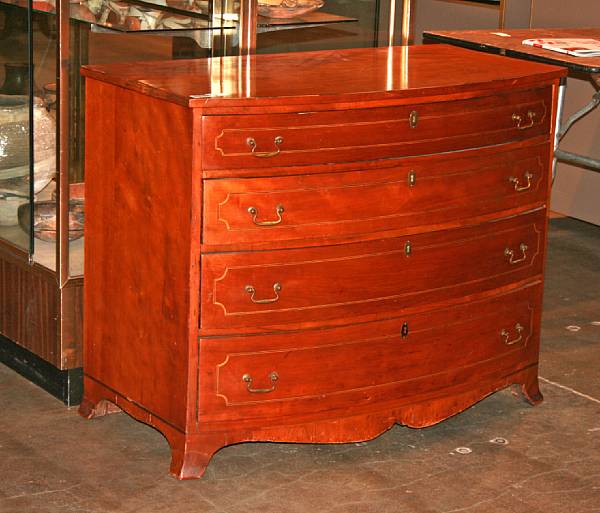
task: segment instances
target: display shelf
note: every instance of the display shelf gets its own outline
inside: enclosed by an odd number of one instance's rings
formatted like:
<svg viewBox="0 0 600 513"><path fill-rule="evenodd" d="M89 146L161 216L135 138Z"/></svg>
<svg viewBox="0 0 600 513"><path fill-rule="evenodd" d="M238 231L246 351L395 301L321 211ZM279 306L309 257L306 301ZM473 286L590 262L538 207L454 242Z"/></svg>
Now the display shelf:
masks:
<svg viewBox="0 0 600 513"><path fill-rule="evenodd" d="M197 16L202 16L208 19L213 14L212 3L208 0L122 0L126 2L137 4L168 11Z"/></svg>
<svg viewBox="0 0 600 513"><path fill-rule="evenodd" d="M501 4L501 0L462 0L468 3L475 3L493 5L499 5Z"/></svg>
<svg viewBox="0 0 600 513"><path fill-rule="evenodd" d="M257 27L257 33L262 33L280 30L285 30L301 28L305 28L323 25L343 23L354 22L358 22L357 18L347 17L320 11L315 11L304 15L292 18L284 19L277 19L258 16Z"/></svg>
<svg viewBox="0 0 600 513"><path fill-rule="evenodd" d="M33 262L38 264L52 271L56 271L56 243L34 239L34 251L32 256ZM69 272L72 277L83 277L83 257L84 237L70 242L69 246L70 266ZM0 238L17 247L27 247L29 243L29 236L18 226L2 226L0 229Z"/></svg>
<svg viewBox="0 0 600 513"><path fill-rule="evenodd" d="M0 239L6 242L14 247L16 251L22 251L25 256L28 250L23 248L28 248L30 243L29 238L25 232L18 226L0 226Z"/></svg>
<svg viewBox="0 0 600 513"><path fill-rule="evenodd" d="M500 6L503 2L505 0L441 0L441 1L458 3L469 4L481 4L493 6Z"/></svg>

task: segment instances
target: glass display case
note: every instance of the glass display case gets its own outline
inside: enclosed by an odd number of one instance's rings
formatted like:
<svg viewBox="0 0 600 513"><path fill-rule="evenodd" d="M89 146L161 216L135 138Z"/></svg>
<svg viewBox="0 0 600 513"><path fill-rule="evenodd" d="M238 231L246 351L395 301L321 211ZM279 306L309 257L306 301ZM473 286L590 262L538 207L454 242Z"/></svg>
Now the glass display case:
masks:
<svg viewBox="0 0 600 513"><path fill-rule="evenodd" d="M316 9L303 15L287 17L286 13L278 13L277 9L273 9L275 17L270 17L271 10L266 8L262 9L259 2L256 48L258 53L277 53L281 52L379 46L384 43L389 31L389 0L362 0L351 2L344 0L314 1Z"/></svg>
<svg viewBox="0 0 600 513"><path fill-rule="evenodd" d="M189 0L127 2L108 0L55 1L0 0L0 294L3 299L0 315L0 359L69 404L77 403L81 394L83 265L85 201L84 139L85 123L84 109L85 91L79 72L81 64L120 61L156 60L211 56L236 53L239 3L228 0Z"/></svg>
<svg viewBox="0 0 600 513"><path fill-rule="evenodd" d="M29 64L32 41L28 15L17 10L10 9L0 29L0 33L3 43L0 47L0 115L0 236L28 255L32 253L33 241L19 225L19 211L28 208L32 194L31 186L34 169L32 141L30 128L36 115L42 123L38 135L38 160L37 164L38 188L34 181L33 188L38 190L47 185L42 182L41 174L53 176L53 164L48 168L48 160L53 150L55 130L52 130L52 120L45 110L40 98L32 96L31 68Z"/></svg>
<svg viewBox="0 0 600 513"><path fill-rule="evenodd" d="M14 367L70 405L80 399L82 356L85 178L84 160L85 140L85 90L79 73L80 65L109 62L159 60L371 46L399 43L408 31L399 29L411 3L397 0L15 0L0 0L0 201L0 293L4 299L0 316L0 360Z"/></svg>

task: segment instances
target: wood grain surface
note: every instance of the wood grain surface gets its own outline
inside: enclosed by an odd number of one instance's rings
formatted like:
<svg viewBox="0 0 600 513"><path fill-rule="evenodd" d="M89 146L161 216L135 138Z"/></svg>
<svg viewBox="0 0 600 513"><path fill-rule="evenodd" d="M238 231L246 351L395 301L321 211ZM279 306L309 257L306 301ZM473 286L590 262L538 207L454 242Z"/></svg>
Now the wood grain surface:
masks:
<svg viewBox="0 0 600 513"><path fill-rule="evenodd" d="M211 252L238 249L280 248L302 245L320 245L327 239L371 238L413 233L425 230L437 230L463 224L473 224L504 210L515 212L528 210L544 205L547 195L548 145L510 145L457 153L394 160L375 169L297 176L207 180L204 187L203 250ZM278 216L277 209L280 205L284 211ZM256 217L248 209L256 209Z"/></svg>
<svg viewBox="0 0 600 513"><path fill-rule="evenodd" d="M0 250L0 295L2 308L0 308L0 333L60 369L64 368L62 364L58 319L60 294L54 273L40 266L31 267L27 262L26 257L21 258L8 251Z"/></svg>
<svg viewBox="0 0 600 513"><path fill-rule="evenodd" d="M600 28L534 28L529 29L440 31L430 30L424 32L424 42L438 42L462 46L483 51L500 52L504 53L508 56L550 64L564 66L576 71L587 73L600 73L600 57L577 57L555 52L550 50L523 45L522 41L526 39L555 38L586 38L600 40Z"/></svg>
<svg viewBox="0 0 600 513"><path fill-rule="evenodd" d="M467 100L426 105L419 104L392 108L379 108L293 114L218 116L204 116L203 121L203 133L207 143L203 146L202 169L265 167L314 164L324 162L353 162L425 154L433 143L439 153L503 143L550 133L551 87L542 88ZM251 140L255 142L256 148L247 144ZM526 120L521 122L514 116L521 116Z"/></svg>
<svg viewBox="0 0 600 513"><path fill-rule="evenodd" d="M448 376L465 373L464 386L492 364L495 368L526 367L536 362L539 340L538 321L541 315L539 301L541 286L537 284L498 295L436 311L403 316L388 320L331 329L306 331L301 338L293 334L260 335L241 339L237 337L213 339L204 338L200 341L204 367L200 398L200 422L237 422L242 425L257 424L262 417L336 417L340 410L372 410L379 401L404 401L419 392L426 394L442 389L455 381ZM274 389L266 393L251 393L243 379L244 374L253 377L250 387ZM268 376L277 371L278 379L273 385ZM504 329L509 337L502 335Z"/></svg>
<svg viewBox="0 0 600 513"><path fill-rule="evenodd" d="M370 242L285 251L211 254L202 255L201 333L207 335L241 332L257 332L298 329L334 323L347 323L394 315L397 311L430 303L450 300L505 286L515 282L537 277L541 274L546 214L544 209L531 214L513 217L505 220L447 231L416 234L408 238L389 238ZM253 295L246 290L249 284L257 291ZM511 260L506 254L508 249L516 252ZM281 285L278 292L273 291L275 283Z"/></svg>
<svg viewBox="0 0 600 513"><path fill-rule="evenodd" d="M473 53L463 49L444 45L433 49L429 44L421 46L335 50L241 57L135 63L120 63L82 67L82 74L184 105L203 108L206 113L213 108L222 113L246 113L265 108L294 111L294 105L312 104L314 108L322 103L328 108L347 109L347 103L370 102L389 105L392 100L418 101L419 97L440 95L444 98L471 92L476 84L480 95L485 91L495 91L551 81L565 73L554 67L504 59L497 56Z"/></svg>
<svg viewBox="0 0 600 513"><path fill-rule="evenodd" d="M197 327L198 287L191 287L190 270L198 263L191 253L200 251L190 241L199 239L197 219L192 229L194 196L189 194L192 184L192 116L187 109L89 79L87 85L88 97L86 119L94 121L86 125L86 139L92 149L86 153L86 229L85 288L85 373L96 378L180 429L185 430L186 420L190 354L189 337L190 324Z"/></svg>

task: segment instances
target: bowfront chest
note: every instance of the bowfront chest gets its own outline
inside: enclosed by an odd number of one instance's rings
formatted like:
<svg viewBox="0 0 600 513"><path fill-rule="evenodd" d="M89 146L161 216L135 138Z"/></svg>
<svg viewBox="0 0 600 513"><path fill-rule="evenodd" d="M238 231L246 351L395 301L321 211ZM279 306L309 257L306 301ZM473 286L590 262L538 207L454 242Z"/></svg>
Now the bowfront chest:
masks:
<svg viewBox="0 0 600 513"><path fill-rule="evenodd" d="M530 403L541 401L537 377L550 172L557 86L561 69L438 45L421 47L365 49L143 64L86 67L87 84L85 355L85 398L80 411L87 418L119 408L162 431L172 447L171 473L180 478L201 477L215 450L241 441L346 442L371 439L397 423L415 427L429 426L459 412L501 388L517 383Z"/></svg>

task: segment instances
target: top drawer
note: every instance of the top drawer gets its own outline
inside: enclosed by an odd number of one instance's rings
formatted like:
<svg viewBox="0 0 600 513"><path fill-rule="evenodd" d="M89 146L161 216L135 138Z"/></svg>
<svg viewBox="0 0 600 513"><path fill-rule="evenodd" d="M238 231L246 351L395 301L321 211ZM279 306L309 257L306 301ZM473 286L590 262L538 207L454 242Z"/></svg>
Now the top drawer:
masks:
<svg viewBox="0 0 600 513"><path fill-rule="evenodd" d="M547 87L538 89L464 100L392 107L284 114L217 116L204 116L202 120L203 139L207 142L202 148L202 165L204 170L269 167L364 161L413 155L437 153L504 143L550 133L552 90Z"/></svg>

